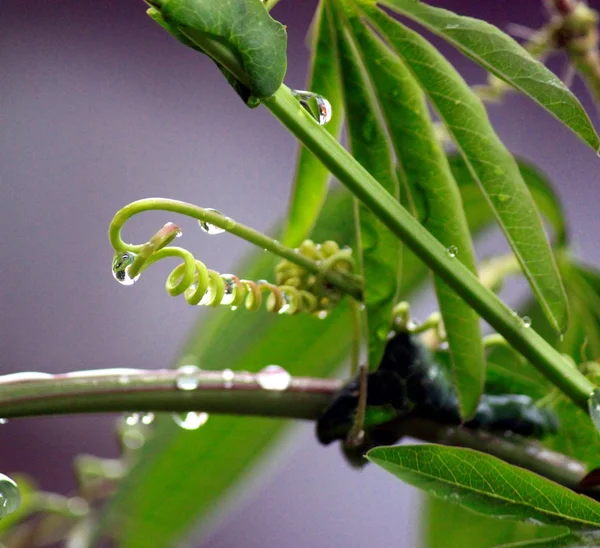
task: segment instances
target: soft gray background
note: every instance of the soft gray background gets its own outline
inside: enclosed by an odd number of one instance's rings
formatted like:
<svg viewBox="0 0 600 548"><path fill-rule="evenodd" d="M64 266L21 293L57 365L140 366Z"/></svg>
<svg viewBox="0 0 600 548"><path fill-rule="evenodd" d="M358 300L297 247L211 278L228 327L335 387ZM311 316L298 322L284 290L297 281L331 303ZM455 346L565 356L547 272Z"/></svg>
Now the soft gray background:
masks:
<svg viewBox="0 0 600 548"><path fill-rule="evenodd" d="M55 372L111 366L164 367L171 362L198 311L163 293L165 270L155 266L135 288L121 288L110 276L111 251L105 234L112 215L127 202L147 196L168 196L216 208L263 231L285 212L294 164L296 142L265 109L245 109L210 62L176 43L145 16L141 1L86 2L81 0L3 0L0 21L0 227L1 233L0 374L29 369ZM301 426L284 452L266 466L267 483L252 496L242 498L235 512L208 538L191 545L210 547L305 547L416 546L418 499L410 488L396 483L374 468L358 473L347 468L335 448L324 449L315 442L310 426ZM581 255L598 264L597 176L600 160L565 129L525 98L514 96L490 112L500 134L512 150L538 162L556 181L571 221ZM70 470L71 457L80 451L105 456L116 455L111 416L13 421L0 429L0 471L24 471L35 476L43 488L64 491L74 486ZM315 1L283 0L273 13L288 26L290 59L287 84L303 89L307 52L303 42ZM512 2L508 0L453 1L438 4L506 26L508 21L537 26L541 21L541 2ZM185 225L187 241L211 267L227 272L248 246L224 234L217 243L200 237L194 244L195 222ZM148 214L132 223L127 239L143 242L166 217ZM481 72L447 49L472 82L481 81ZM579 84L575 90L587 99Z"/></svg>

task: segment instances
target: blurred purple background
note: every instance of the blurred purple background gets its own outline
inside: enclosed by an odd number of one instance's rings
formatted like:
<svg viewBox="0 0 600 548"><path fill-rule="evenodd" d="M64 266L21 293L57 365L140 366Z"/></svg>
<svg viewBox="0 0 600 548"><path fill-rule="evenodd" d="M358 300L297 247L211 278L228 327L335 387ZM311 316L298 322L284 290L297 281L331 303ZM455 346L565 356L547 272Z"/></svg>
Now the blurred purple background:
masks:
<svg viewBox="0 0 600 548"><path fill-rule="evenodd" d="M171 363L198 311L164 294L163 284L168 267L155 266L135 288L124 289L114 282L109 272L112 255L105 232L114 213L129 201L150 196L168 196L212 207L263 231L285 213L295 159L296 142L265 109L249 110L239 101L210 61L179 45L146 16L142 1L107 2L4 0L0 28L0 180L1 184L0 219L2 260L0 264L0 374L28 370L57 372L106 367L164 367ZM419 500L414 491L372 468L360 473L349 469L334 448L325 450L315 442L310 425L300 425L282 453L265 466L265 484L238 504L236 509L207 539L190 541L190 547L306 547L412 546L417 545ZM597 178L600 162L594 153L529 100L515 95L489 110L498 132L512 150L537 162L555 181L568 213L580 254L597 265L600 259ZM70 461L77 452L116 457L112 416L16 420L0 428L0 471L23 471L35 477L44 489L64 491L74 487ZM288 86L304 88L308 52L303 41L316 2L303 0L283 0L273 14L289 27ZM510 21L535 27L542 23L541 1L479 0L447 1L440 5L505 26ZM225 235L218 246L201 238L197 251L211 268L227 272L249 246ZM146 214L135 220L125 238L143 242L165 215ZM482 72L450 49L443 48L471 82L482 82ZM574 89L592 111L593 107L579 82ZM182 226L192 234L199 229L191 222ZM552 65L560 74L562 62Z"/></svg>

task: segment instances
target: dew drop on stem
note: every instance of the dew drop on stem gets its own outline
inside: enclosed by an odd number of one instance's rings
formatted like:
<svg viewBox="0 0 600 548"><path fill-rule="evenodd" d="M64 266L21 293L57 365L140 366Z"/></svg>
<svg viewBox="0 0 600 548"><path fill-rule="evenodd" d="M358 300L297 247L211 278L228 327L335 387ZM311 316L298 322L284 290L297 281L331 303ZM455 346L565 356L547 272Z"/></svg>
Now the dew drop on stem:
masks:
<svg viewBox="0 0 600 548"><path fill-rule="evenodd" d="M139 277L139 273L134 279L128 274L128 268L133 262L136 256L131 252L122 252L115 255L112 265L112 273L114 278L121 284L126 286L133 285Z"/></svg>
<svg viewBox="0 0 600 548"><path fill-rule="evenodd" d="M178 368L177 373L176 385L179 390L189 391L197 389L199 384L199 375L201 370L195 365L184 365Z"/></svg>
<svg viewBox="0 0 600 548"><path fill-rule="evenodd" d="M221 374L225 389L229 389L233 387L233 382L235 377L235 373L230 369L224 369Z"/></svg>
<svg viewBox="0 0 600 548"><path fill-rule="evenodd" d="M200 220L198 222L202 230L210 235L222 234L226 230L206 221ZM215 209L211 208L206 208L206 210L217 214L223 216L221 212Z"/></svg>
<svg viewBox="0 0 600 548"><path fill-rule="evenodd" d="M332 107L328 100L320 95L309 91L297 90L291 90L294 97L298 100L300 104L320 125L324 125L330 121L332 116Z"/></svg>
<svg viewBox="0 0 600 548"><path fill-rule="evenodd" d="M522 327L527 328L528 328L531 326L532 322L531 318L527 316L525 316L521 318L521 323Z"/></svg>
<svg viewBox="0 0 600 548"><path fill-rule="evenodd" d="M257 382L264 390L283 391L289 388L292 379L290 374L285 369L278 365L268 365L258 372L256 376Z"/></svg>
<svg viewBox="0 0 600 548"><path fill-rule="evenodd" d="M456 246L452 245L445 250L450 258L455 258L458 254L458 249Z"/></svg>
<svg viewBox="0 0 600 548"><path fill-rule="evenodd" d="M199 428L204 425L208 421L209 417L208 413L204 412L195 412L174 413L172 415L173 420L176 425L186 430L195 430Z"/></svg>

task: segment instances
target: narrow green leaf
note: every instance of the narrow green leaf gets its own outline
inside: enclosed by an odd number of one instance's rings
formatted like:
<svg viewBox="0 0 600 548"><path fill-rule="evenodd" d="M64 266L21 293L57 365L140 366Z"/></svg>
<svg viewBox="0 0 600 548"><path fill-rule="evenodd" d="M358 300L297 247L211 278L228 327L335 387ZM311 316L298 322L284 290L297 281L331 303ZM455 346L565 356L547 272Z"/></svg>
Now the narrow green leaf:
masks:
<svg viewBox="0 0 600 548"><path fill-rule="evenodd" d="M565 535L570 535L568 529L562 526L541 526L528 523L485 516L476 513L458 504L447 502L438 498L426 496L425 509L421 526L422 533L427 548L486 548L510 546L517 542L539 542L544 543Z"/></svg>
<svg viewBox="0 0 600 548"><path fill-rule="evenodd" d="M454 500L473 510L483 514L528 521L532 520L551 525L566 525L572 530L588 531L600 527L600 505L595 501L524 469L510 465L495 457L469 449L432 445L385 447L373 449L367 454L367 458L397 477L440 498Z"/></svg>
<svg viewBox="0 0 600 548"><path fill-rule="evenodd" d="M445 39L487 70L516 89L527 95L551 113L596 151L600 148L600 140L586 112L578 100L569 90L560 79L509 36L496 27L481 20L459 15L447 10L428 5L418 0L379 0L380 3L424 26L430 31Z"/></svg>
<svg viewBox="0 0 600 548"><path fill-rule="evenodd" d="M330 176L326 167L305 146L299 145L298 156L291 199L289 208L287 225L282 239L285 245L296 247L308 236L319 214L327 193L327 186ZM335 47L327 14L325 8L326 0L320 0L311 26L312 44L311 65L307 85L307 89L326 98L332 106L332 117L325 127L328 132L337 137L341 129L343 114L340 85L336 68Z"/></svg>
<svg viewBox="0 0 600 548"><path fill-rule="evenodd" d="M184 44L197 50L201 49L197 44L210 40L220 48L225 48L231 56L239 61L247 81L242 84L248 88L251 95L258 99L270 97L281 85L286 72L287 64L286 50L287 38L285 27L271 17L260 0L221 0L217 2L210 0L149 0L151 17ZM240 86L235 86L238 93Z"/></svg>
<svg viewBox="0 0 600 548"><path fill-rule="evenodd" d="M357 247L360 252L361 273L365 281L364 298L368 328L368 363L371 370L377 368L383 354L391 324L391 313L397 299L401 256L401 242L373 213L357 200L355 200L355 213L357 224ZM385 131L354 45L341 24L342 14L338 10L330 20L335 21L340 72L347 123L350 148L354 157L392 195L399 199L399 188L392 156Z"/></svg>
<svg viewBox="0 0 600 548"><path fill-rule="evenodd" d="M405 180L405 187L422 194L426 209L425 227L462 262L476 274L476 264L471 238L458 187L433 128L423 93L408 69L360 20L356 11L349 9L346 14L378 102L395 150L400 172ZM484 383L485 371L479 316L453 291L439 278L435 276L434 281L440 309L448 338L454 384L457 390L461 414L466 420L475 414Z"/></svg>
<svg viewBox="0 0 600 548"><path fill-rule="evenodd" d="M535 294L556 330L563 333L568 323L568 308L563 286L537 210L514 159L498 138L490 124L484 107L462 78L441 54L422 37L369 4L360 2L370 20L389 42L413 73L455 141L458 148L491 204L498 220Z"/></svg>

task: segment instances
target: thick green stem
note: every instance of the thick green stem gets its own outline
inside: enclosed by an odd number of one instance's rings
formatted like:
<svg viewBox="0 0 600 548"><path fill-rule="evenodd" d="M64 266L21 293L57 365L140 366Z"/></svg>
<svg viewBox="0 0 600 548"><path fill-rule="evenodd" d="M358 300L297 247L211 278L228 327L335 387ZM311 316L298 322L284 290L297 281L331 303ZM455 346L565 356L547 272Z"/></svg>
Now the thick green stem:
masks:
<svg viewBox="0 0 600 548"><path fill-rule="evenodd" d="M272 98L264 103L281 122L288 129L310 150L316 155L338 180L342 183L384 222L401 240L468 303L516 349L528 359L553 383L582 408L587 409L587 401L594 387L592 383L580 373L573 370L560 354L533 330L524 326L520 319L491 291L482 285L474 274L447 252L442 245L363 168L328 132L314 121L299 104L287 86L283 85Z"/></svg>

